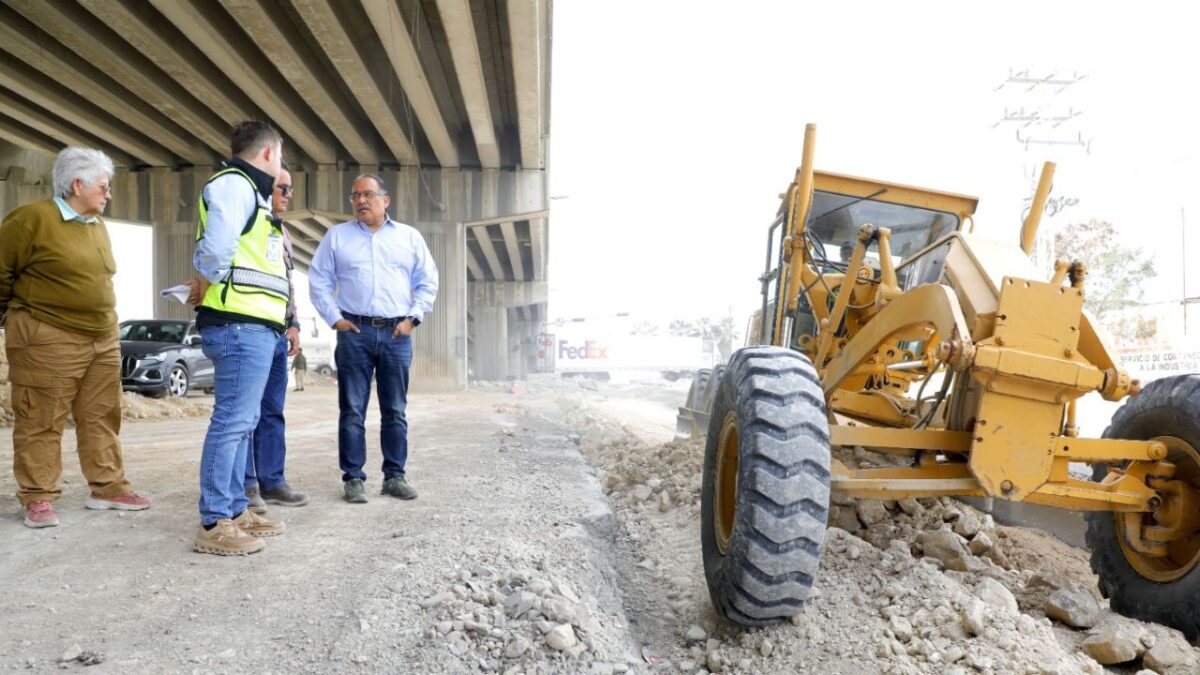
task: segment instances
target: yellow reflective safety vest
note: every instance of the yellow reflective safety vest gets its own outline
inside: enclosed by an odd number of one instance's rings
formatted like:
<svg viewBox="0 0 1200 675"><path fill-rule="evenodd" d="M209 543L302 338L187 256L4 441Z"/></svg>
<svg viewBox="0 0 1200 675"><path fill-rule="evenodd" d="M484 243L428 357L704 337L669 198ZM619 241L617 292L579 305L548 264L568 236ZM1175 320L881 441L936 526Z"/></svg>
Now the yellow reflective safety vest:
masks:
<svg viewBox="0 0 1200 675"><path fill-rule="evenodd" d="M230 272L222 282L210 286L202 299L201 306L227 314L237 314L276 324L281 332L286 328L286 316L289 299L289 285L285 260L282 227L271 215L268 206L259 193L254 181L247 173L235 167L229 167L213 175L209 182L228 174L236 174L245 178L257 201L256 210L243 228L231 265ZM196 241L203 239L207 223L207 205L202 197L199 204L199 223Z"/></svg>

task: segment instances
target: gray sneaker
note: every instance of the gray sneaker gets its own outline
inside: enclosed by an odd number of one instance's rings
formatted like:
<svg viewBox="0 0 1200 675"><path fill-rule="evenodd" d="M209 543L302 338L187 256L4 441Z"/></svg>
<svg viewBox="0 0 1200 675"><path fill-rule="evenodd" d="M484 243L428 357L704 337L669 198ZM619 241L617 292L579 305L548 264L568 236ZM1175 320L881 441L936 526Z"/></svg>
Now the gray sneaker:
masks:
<svg viewBox="0 0 1200 675"><path fill-rule="evenodd" d="M411 500L417 498L417 491L406 482L405 478L397 476L385 479L382 489L381 494L388 495L405 500Z"/></svg>
<svg viewBox="0 0 1200 675"><path fill-rule="evenodd" d="M277 488L269 490L263 490L261 494L266 503L293 507L306 505L309 501L309 497L305 494L294 491L286 483Z"/></svg>
<svg viewBox="0 0 1200 675"><path fill-rule="evenodd" d="M267 513L267 505L260 493L259 488L246 488L245 495L249 503L249 509L255 513L261 515Z"/></svg>
<svg viewBox="0 0 1200 675"><path fill-rule="evenodd" d="M367 499L364 490L364 485L362 479L351 479L344 482L344 500L350 503L367 503Z"/></svg>

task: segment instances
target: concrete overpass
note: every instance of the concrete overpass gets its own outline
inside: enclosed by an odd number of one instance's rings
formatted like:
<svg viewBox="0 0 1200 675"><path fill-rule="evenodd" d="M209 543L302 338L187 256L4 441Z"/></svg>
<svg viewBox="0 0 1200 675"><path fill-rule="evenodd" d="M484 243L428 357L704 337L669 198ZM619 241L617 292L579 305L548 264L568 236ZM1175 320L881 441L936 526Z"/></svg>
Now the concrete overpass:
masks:
<svg viewBox="0 0 1200 675"><path fill-rule="evenodd" d="M378 172L390 183L393 217L421 229L441 269L442 285L435 311L418 332L414 382L439 388L465 387L468 367L484 380L523 375L532 364L533 341L546 317L548 232L547 151L549 125L551 0L81 0L77 1L0 0L0 213L51 194L50 169L54 155L66 144L102 148L118 163L108 217L154 225L153 277L157 288L173 285L190 276L198 193L218 162L227 156L230 125L244 119L268 119L281 131L297 190L289 220L299 263L305 270L324 232L348 217L348 186L358 172ZM186 308L157 299L158 317L186 317Z"/></svg>

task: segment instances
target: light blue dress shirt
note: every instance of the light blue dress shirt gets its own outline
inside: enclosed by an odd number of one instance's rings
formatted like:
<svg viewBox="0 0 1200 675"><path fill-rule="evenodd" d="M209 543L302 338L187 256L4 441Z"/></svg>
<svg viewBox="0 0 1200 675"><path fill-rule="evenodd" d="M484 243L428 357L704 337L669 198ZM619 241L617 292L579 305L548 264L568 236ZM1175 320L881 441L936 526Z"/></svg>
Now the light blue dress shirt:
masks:
<svg viewBox="0 0 1200 675"><path fill-rule="evenodd" d="M415 228L389 219L374 233L358 219L341 223L327 232L314 254L309 272L310 298L321 317L331 326L342 318L341 311L359 315L384 318L412 316L422 321L425 314L432 310L438 287L438 272L436 264L422 236Z"/></svg>
<svg viewBox="0 0 1200 675"><path fill-rule="evenodd" d="M225 174L208 183L202 193L207 209L207 218L204 236L197 243L193 259L194 267L212 284L221 283L228 274L238 247L242 230L260 202L270 211L270 204L247 182L246 178L237 174Z"/></svg>
<svg viewBox="0 0 1200 675"><path fill-rule="evenodd" d="M53 199L58 207L65 223L74 220L78 220L85 223L90 224L97 222L97 217L83 218L71 207L67 203L61 196L55 196Z"/></svg>

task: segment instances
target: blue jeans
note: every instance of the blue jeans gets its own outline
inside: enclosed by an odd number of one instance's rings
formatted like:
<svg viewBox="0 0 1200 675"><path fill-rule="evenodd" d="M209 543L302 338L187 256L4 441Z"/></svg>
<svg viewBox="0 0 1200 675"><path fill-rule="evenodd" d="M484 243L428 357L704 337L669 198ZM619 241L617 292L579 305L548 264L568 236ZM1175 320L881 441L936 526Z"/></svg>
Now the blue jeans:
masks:
<svg viewBox="0 0 1200 675"><path fill-rule="evenodd" d="M410 336L391 337L393 327L361 324L359 333L348 331L338 332L335 352L340 410L338 439L339 463L345 481L353 478L366 479L362 468L366 462L365 416L370 396L371 379L375 376L381 415L381 445L383 457L382 470L385 478L404 476L408 450L406 408L409 373L412 357L412 341Z"/></svg>
<svg viewBox="0 0 1200 675"><path fill-rule="evenodd" d="M200 495L199 506L202 524L207 525L240 514L248 505L244 491L244 480L250 437L258 421L261 403L271 364L271 355L278 342L278 333L267 326L244 323L201 328L204 354L213 361L215 369L215 401L211 420L205 437L200 467Z"/></svg>
<svg viewBox="0 0 1200 675"><path fill-rule="evenodd" d="M252 435L251 450L245 469L245 489L260 488L264 491L277 489L285 485L284 468L286 449L284 430L285 422L283 413L288 381L287 354L289 345L286 335L281 335L276 344L261 404L260 418Z"/></svg>

